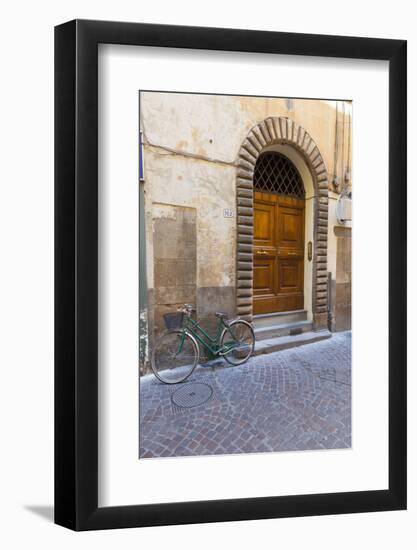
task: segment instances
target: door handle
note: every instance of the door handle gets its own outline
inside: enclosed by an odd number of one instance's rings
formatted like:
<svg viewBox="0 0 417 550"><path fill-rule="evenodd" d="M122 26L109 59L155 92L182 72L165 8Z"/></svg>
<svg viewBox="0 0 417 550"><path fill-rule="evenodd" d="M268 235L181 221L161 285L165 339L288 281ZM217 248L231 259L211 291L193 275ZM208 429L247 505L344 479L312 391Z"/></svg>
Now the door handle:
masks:
<svg viewBox="0 0 417 550"><path fill-rule="evenodd" d="M256 253L258 255L264 255L268 254L268 252L264 250L257 250Z"/></svg>

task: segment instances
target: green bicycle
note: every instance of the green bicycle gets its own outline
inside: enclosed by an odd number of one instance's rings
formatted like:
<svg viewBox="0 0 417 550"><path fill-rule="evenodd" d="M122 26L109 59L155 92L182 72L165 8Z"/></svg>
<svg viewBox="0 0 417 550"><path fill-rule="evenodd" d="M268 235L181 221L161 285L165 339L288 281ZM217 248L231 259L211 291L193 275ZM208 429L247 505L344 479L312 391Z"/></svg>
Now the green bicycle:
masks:
<svg viewBox="0 0 417 550"><path fill-rule="evenodd" d="M229 323L226 319L227 315L221 311L214 314L219 319L216 333L212 338L190 314L196 310L189 304L185 304L178 312L164 314L165 323L168 329L157 339L153 348L151 359L151 367L156 377L162 382L168 384L176 384L184 381L192 374L198 363L200 355L200 345L204 347L208 360L223 356L230 365L240 365L247 361L253 352L255 344L255 336L251 324L241 319L235 319Z"/></svg>

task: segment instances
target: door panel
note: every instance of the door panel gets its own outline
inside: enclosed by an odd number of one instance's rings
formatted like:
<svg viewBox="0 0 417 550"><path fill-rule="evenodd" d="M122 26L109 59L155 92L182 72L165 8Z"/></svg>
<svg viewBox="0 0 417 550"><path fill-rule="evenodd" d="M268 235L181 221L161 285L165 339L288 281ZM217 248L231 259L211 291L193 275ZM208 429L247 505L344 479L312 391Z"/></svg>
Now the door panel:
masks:
<svg viewBox="0 0 417 550"><path fill-rule="evenodd" d="M286 212L283 210L281 210L282 228L282 240L287 243L291 244L299 240L298 235L298 225L294 216L292 213Z"/></svg>
<svg viewBox="0 0 417 550"><path fill-rule="evenodd" d="M255 214L254 219L254 236L255 246L270 247L275 247L276 245L277 234L276 229L276 201L268 199L266 196L264 199L256 201L254 205ZM264 193L258 193L262 196L267 195Z"/></svg>
<svg viewBox="0 0 417 550"><path fill-rule="evenodd" d="M257 295L270 296L275 296L275 284L276 278L275 267L275 263L274 259L270 258L268 259L257 259L256 264L254 270L254 291Z"/></svg>
<svg viewBox="0 0 417 550"><path fill-rule="evenodd" d="M304 282L304 200L268 193L254 192L254 282L253 286L254 298L254 313L270 313L304 308L303 286Z"/></svg>
<svg viewBox="0 0 417 550"><path fill-rule="evenodd" d="M292 209L280 207L279 230L280 228L280 244L290 246L290 247L295 246L303 241L303 212L293 208Z"/></svg>
<svg viewBox="0 0 417 550"><path fill-rule="evenodd" d="M299 286L299 262L292 260L281 260L279 263L279 290L283 291L288 290L298 290Z"/></svg>

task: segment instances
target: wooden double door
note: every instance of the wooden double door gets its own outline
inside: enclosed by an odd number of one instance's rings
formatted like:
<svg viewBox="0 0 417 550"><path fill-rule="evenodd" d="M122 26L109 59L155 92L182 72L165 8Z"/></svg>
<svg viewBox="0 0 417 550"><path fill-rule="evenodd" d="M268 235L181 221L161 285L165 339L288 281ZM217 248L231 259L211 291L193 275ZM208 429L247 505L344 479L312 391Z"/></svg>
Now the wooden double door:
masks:
<svg viewBox="0 0 417 550"><path fill-rule="evenodd" d="M254 191L254 265L253 302L254 314L260 314L295 310L304 308L304 239L305 229L304 224L305 200L296 198L269 193Z"/></svg>

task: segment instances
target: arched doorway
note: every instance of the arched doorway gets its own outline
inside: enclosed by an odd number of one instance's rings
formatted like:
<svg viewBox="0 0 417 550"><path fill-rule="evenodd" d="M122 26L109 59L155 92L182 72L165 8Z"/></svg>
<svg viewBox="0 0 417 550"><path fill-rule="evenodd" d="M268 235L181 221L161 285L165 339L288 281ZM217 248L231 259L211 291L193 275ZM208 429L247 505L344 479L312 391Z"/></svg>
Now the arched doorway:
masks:
<svg viewBox="0 0 417 550"><path fill-rule="evenodd" d="M306 130L287 117L271 117L258 124L250 130L239 151L237 177L237 251L236 294L237 314L247 320L252 321L256 306L256 292L254 276L254 251L257 245L254 238L254 192L254 173L257 162L261 155L272 149L287 149L300 158L311 181L311 195L308 202L309 206L308 212L311 228L309 239L311 243L311 268L303 271L309 275L304 282L305 295L307 289L310 296L312 318L315 330L327 329L328 311L327 279L328 178L325 163L315 142ZM294 280L296 269L290 266L287 271L287 281ZM285 154L285 156L294 160L292 154ZM306 254L306 246L304 246L304 265Z"/></svg>
<svg viewBox="0 0 417 550"><path fill-rule="evenodd" d="M305 192L301 176L293 163L284 155L275 151L266 151L259 156L255 165L253 182L254 228L253 253L253 311L255 315L304 309L304 230Z"/></svg>

